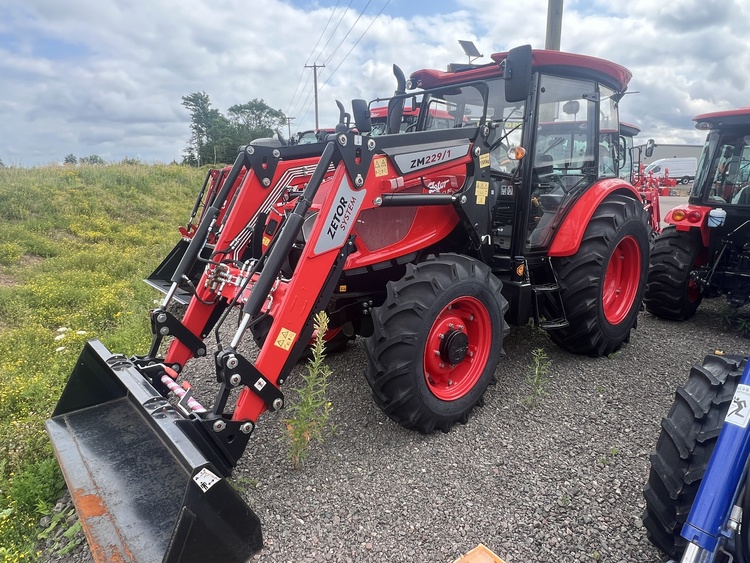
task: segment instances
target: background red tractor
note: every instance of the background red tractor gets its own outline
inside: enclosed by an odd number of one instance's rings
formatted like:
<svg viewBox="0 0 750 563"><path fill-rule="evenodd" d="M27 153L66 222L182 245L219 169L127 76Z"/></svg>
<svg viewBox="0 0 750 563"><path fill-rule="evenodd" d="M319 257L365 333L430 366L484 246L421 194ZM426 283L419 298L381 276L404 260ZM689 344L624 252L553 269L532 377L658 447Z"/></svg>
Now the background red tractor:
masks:
<svg viewBox="0 0 750 563"><path fill-rule="evenodd" d="M649 227L640 192L619 175L626 158L619 137L618 105L631 76L626 69L609 61L554 51L532 51L528 46L493 55L493 63L459 71L420 70L389 99L386 135L374 135L367 101L352 101L353 129L345 117L325 144L244 147L205 211L171 277L162 306L150 313L154 339L146 355L125 359L93 340L85 348L48 428L90 541L139 560L200 560L219 542L223 553L211 552L213 559L240 561L262 546L259 521L224 481L246 448L260 414L286 404L281 387L313 335L313 316L324 309L330 319L329 342L337 344L362 336L367 356L365 375L376 402L395 423L426 433L466 421L496 375L508 326L535 321L560 347L598 357L619 350L635 325L648 271ZM206 408L174 383L194 358L208 355L208 333L216 333L215 367L218 390L212 405ZM183 504L174 503L174 491L153 486L155 471L185 488ZM167 310L181 288L193 293L181 320ZM419 106L414 130L400 132L406 100ZM229 339L220 330L230 313L239 311L238 325ZM198 261L204 267L197 283L182 285ZM251 335L258 351L243 355L237 348ZM182 398L176 406L165 399L172 389ZM451 115L450 128L431 117ZM96 515L86 503L96 491ZM154 515L153 505L167 507Z"/></svg>
<svg viewBox="0 0 750 563"><path fill-rule="evenodd" d="M702 114L694 118L698 129L707 130L708 134L688 203L674 208L664 218L669 225L655 243L651 256L651 265L645 297L646 310L658 316L673 320L684 320L693 316L704 297L725 295L731 307L738 308L748 302L750 291L750 182L750 108Z"/></svg>

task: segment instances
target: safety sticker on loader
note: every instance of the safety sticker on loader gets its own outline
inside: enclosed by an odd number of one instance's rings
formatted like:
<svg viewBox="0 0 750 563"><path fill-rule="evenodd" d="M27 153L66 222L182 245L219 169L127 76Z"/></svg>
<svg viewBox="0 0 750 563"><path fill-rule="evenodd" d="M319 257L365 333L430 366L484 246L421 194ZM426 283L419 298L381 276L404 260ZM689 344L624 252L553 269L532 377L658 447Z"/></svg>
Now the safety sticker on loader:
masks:
<svg viewBox="0 0 750 563"><path fill-rule="evenodd" d="M388 175L388 167L387 158L381 157L373 159L373 162L375 177L380 177Z"/></svg>
<svg viewBox="0 0 750 563"><path fill-rule="evenodd" d="M194 481L204 493L208 491L215 484L220 481L219 477L206 468L202 468L193 478Z"/></svg>
<svg viewBox="0 0 750 563"><path fill-rule="evenodd" d="M750 418L750 386L739 384L736 390L724 422L744 428L747 428Z"/></svg>
<svg viewBox="0 0 750 563"><path fill-rule="evenodd" d="M489 166L490 166L490 154L488 153L484 153L479 156L479 164L481 168L485 168Z"/></svg>
<svg viewBox="0 0 750 563"><path fill-rule="evenodd" d="M486 201L486 198L489 194L489 182L483 181L477 181L475 190L476 196L476 203L479 205L485 205Z"/></svg>
<svg viewBox="0 0 750 563"><path fill-rule="evenodd" d="M290 330L283 328L282 327L275 342L275 346L287 351L290 349L293 343L296 336L296 333Z"/></svg>

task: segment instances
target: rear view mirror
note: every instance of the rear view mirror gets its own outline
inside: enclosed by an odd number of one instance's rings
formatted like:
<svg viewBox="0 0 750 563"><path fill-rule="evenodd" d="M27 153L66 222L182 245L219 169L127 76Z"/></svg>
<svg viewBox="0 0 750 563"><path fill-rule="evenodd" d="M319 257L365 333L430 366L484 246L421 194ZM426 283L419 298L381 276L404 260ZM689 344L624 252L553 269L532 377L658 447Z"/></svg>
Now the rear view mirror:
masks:
<svg viewBox="0 0 750 563"><path fill-rule="evenodd" d="M355 126L360 133L369 133L372 129L370 112L367 101L363 99L352 99L352 109Z"/></svg>
<svg viewBox="0 0 750 563"><path fill-rule="evenodd" d="M653 139L649 139L647 142L645 150L645 154L646 158L650 158L652 156L655 144Z"/></svg>
<svg viewBox="0 0 750 563"><path fill-rule="evenodd" d="M505 82L505 95L506 101L511 103L525 101L528 94L532 71L532 51L530 45L524 45L510 50L506 58L503 74Z"/></svg>

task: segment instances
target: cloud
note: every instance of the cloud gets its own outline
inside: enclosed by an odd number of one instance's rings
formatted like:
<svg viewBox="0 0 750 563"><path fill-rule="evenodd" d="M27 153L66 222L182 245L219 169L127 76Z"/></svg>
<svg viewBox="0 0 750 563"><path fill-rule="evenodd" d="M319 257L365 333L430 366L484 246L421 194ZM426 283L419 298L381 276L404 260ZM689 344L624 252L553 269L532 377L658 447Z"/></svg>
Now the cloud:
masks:
<svg viewBox="0 0 750 563"><path fill-rule="evenodd" d="M268 0L261 5L240 0L200 0L132 2L121 0L80 0L71 4L50 0L19 0L0 7L0 74L3 78L0 112L0 159L29 166L59 160L71 152L80 156L98 154L108 161L136 155L146 161L178 161L190 136L188 111L180 105L182 96L205 90L216 108L225 113L229 106L258 98L294 117L295 131L313 127L312 71L304 65L319 64L320 126L334 125L338 116L335 99L388 97L396 87L391 68L395 62L408 74L420 68L445 68L449 62L466 62L457 39L472 39L485 56L525 43L544 48L547 1L531 0L520 6L494 0L462 0L456 4L439 1L429 10L417 10L414 3L393 0L377 18L386 1L373 2L363 14L364 0L355 0L347 10L328 1ZM674 0L667 4L636 0L623 4L602 0L572 0L565 3L561 49L613 60L634 72L629 90L641 92L624 97L621 118L642 127L642 137L654 136L661 142L700 142L701 135L693 129L691 119L696 113L744 105L750 54L744 32L750 8L743 0Z"/></svg>

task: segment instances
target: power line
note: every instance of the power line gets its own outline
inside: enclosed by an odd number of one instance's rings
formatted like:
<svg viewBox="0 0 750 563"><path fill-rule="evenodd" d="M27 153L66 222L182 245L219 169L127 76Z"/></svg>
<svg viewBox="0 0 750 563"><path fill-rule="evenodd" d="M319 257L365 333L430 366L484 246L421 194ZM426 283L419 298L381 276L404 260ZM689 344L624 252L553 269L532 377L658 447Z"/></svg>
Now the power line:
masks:
<svg viewBox="0 0 750 563"><path fill-rule="evenodd" d="M354 0L350 0L346 8L342 14L334 29L328 39L326 43L321 50L318 56L322 55L328 45L335 34L339 26L343 20L352 4ZM317 63L317 58L316 61Z"/></svg>
<svg viewBox="0 0 750 563"><path fill-rule="evenodd" d="M307 65L310 60L315 52L327 29L340 3L340 0L337 0L337 2L328 19L328 20L315 45L308 56L304 64ZM304 75L304 65L302 70L293 94L289 103L290 108L289 113L292 113L292 104L293 104L303 77Z"/></svg>
<svg viewBox="0 0 750 563"><path fill-rule="evenodd" d="M294 104L290 109L288 113L295 113L299 105L301 99L304 92L307 91L307 87L310 81L310 75L308 75L306 80L301 90L300 89L300 94L297 100ZM302 104L306 103L309 98L309 91L308 95L305 99L305 102ZM305 73L305 67L303 66L302 72Z"/></svg>
<svg viewBox="0 0 750 563"><path fill-rule="evenodd" d="M387 0L385 4L378 14L375 17L343 58L330 74L326 80L321 87L321 89L328 83L335 73L369 30L375 22L383 12L390 2L390 0Z"/></svg>
<svg viewBox="0 0 750 563"><path fill-rule="evenodd" d="M373 19L344 57L330 74L326 80L321 86L320 89L322 89L328 83L335 73L356 47L372 26L384 11L389 4L391 0L387 0L386 2L378 13ZM304 121L308 113L311 102L309 102L311 95L309 92L302 105L304 109L301 113L300 122ZM348 35L350 33L354 26L352 26L347 34ZM367 7L365 5L365 10ZM360 19L358 17L357 21ZM301 112L297 112L298 114ZM316 93L317 96L317 90Z"/></svg>
<svg viewBox="0 0 750 563"><path fill-rule="evenodd" d="M330 56L325 60L324 64L328 64L330 61L347 38L356 25L364 14L364 13L369 6L372 0L368 0L366 5L364 7L355 21L349 29L343 38L332 52Z"/></svg>
<svg viewBox="0 0 750 563"><path fill-rule="evenodd" d="M340 0L337 0L336 5L331 13L327 22L317 41L310 54L305 62L305 66L309 63L310 59L317 48L331 21L338 7ZM349 6L350 6L353 0L350 0ZM334 30L331 34L335 33L335 28ZM345 10L344 14L347 12Z"/></svg>

